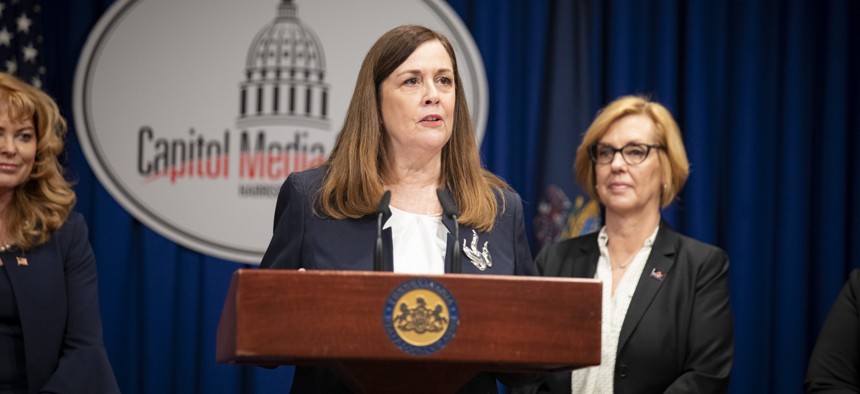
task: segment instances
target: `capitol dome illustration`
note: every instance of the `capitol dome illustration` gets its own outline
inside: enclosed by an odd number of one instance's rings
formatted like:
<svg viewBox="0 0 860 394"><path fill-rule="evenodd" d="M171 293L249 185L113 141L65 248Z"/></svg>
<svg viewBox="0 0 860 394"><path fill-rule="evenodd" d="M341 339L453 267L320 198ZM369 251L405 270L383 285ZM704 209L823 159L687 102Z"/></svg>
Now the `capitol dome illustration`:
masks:
<svg viewBox="0 0 860 394"><path fill-rule="evenodd" d="M245 78L240 87L240 105L237 126L244 129L255 127L285 125L329 130L328 99L329 86L325 82L325 56L319 40L313 31L301 22L297 16L297 8L292 0L282 0L278 6L276 18L261 29L249 48L246 61Z"/></svg>

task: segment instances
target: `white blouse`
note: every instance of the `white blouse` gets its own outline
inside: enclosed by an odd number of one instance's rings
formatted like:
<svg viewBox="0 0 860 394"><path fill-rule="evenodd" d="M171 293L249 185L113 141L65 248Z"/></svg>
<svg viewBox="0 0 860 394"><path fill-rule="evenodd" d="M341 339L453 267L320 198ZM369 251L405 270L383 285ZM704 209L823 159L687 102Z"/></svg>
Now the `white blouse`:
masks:
<svg viewBox="0 0 860 394"><path fill-rule="evenodd" d="M609 252L607 247L608 237L604 225L598 236L598 241L600 253L595 278L603 282L602 292L601 357L600 365L576 370L572 372L571 388L573 393L614 393L614 371L620 333L626 314L656 237L659 227L646 239L621 278L614 295L612 293L613 278Z"/></svg>
<svg viewBox="0 0 860 394"><path fill-rule="evenodd" d="M383 228L392 228L394 272L398 273L419 274L444 274L444 269L448 230L442 222L442 215L422 215L403 211L391 206L392 215L386 222Z"/></svg>

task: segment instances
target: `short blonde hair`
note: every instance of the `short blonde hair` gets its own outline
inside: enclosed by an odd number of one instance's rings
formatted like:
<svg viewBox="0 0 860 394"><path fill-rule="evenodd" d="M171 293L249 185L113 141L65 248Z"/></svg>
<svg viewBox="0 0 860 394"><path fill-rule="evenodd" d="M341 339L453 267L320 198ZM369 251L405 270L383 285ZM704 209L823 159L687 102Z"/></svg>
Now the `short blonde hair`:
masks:
<svg viewBox="0 0 860 394"><path fill-rule="evenodd" d="M31 118L35 131L37 144L36 155L32 170L26 181L14 189L14 199L4 215L5 224L14 244L25 250L47 242L52 232L61 226L66 220L76 200L74 192L64 177L64 171L58 159L63 150L67 126L54 100L42 91L9 74L0 73L0 106L4 106L10 121L25 121Z"/></svg>
<svg viewBox="0 0 860 394"><path fill-rule="evenodd" d="M589 155L589 149L600 141L613 123L624 117L631 115L644 115L649 117L654 125L655 143L664 147L664 149L656 149L663 173L663 178L668 181L664 184L661 196L661 206L666 207L672 202L683 187L689 174L689 164L682 139L679 127L669 111L661 104L640 96L623 96L610 103L598 112L596 117L585 133L582 141L577 149L574 167L577 181L591 198L600 201L595 181L595 166Z"/></svg>

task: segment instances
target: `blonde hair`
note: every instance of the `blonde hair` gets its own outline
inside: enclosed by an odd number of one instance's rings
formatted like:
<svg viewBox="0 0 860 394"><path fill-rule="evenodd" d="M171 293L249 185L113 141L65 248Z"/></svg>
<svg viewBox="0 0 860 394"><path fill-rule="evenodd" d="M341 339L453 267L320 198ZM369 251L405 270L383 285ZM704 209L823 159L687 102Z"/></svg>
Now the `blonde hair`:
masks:
<svg viewBox="0 0 860 394"><path fill-rule="evenodd" d="M683 187L689 175L689 165L679 127L669 111L661 104L640 96L624 96L615 100L600 110L586 132L581 143L577 149L574 167L576 177L578 182L592 199L599 201L595 181L595 167L589 155L589 149L600 141L613 123L622 118L631 115L644 115L649 117L654 125L653 130L657 145L661 145L665 149L656 149L652 152L657 153L663 173L663 178L666 182L663 187L661 197L661 206L666 207L672 202Z"/></svg>
<svg viewBox="0 0 860 394"><path fill-rule="evenodd" d="M9 120L19 122L31 119L35 130L37 144L36 155L32 170L25 182L15 188L12 202L3 215L3 220L13 243L22 249L26 250L47 242L53 232L65 222L76 200L76 196L63 175L63 169L57 158L63 150L65 136L67 128L66 123L53 99L40 90L6 73L0 73L0 106L5 107Z"/></svg>
<svg viewBox="0 0 860 394"><path fill-rule="evenodd" d="M443 45L451 59L454 72L455 94L454 124L451 138L442 150L442 167L439 181L451 190L460 209L460 222L484 231L492 229L499 208L495 193L503 197L501 190L510 188L505 182L485 169L481 165L474 128L468 109L453 47L445 36L425 27L414 25L404 25L388 31L370 49L361 66L354 91L342 129L338 136L331 154L325 165L326 173L318 196L322 213L335 219L356 218L373 213L384 191L383 185L392 183L389 158L385 142L386 133L381 121L381 104L379 90L381 83L422 44L435 39ZM505 203L502 197L502 209Z"/></svg>

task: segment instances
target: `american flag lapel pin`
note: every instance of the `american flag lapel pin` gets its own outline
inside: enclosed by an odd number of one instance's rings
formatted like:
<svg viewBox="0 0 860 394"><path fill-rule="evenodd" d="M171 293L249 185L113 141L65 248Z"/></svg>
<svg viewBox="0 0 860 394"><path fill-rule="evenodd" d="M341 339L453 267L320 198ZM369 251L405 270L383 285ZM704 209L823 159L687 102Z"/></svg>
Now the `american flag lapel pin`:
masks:
<svg viewBox="0 0 860 394"><path fill-rule="evenodd" d="M651 277L660 281L663 281L665 277L665 274L661 271L660 271L655 268L651 270L650 277Z"/></svg>
<svg viewBox="0 0 860 394"><path fill-rule="evenodd" d="M27 258L23 257L17 257L17 262L18 266L28 266L28 263Z"/></svg>

